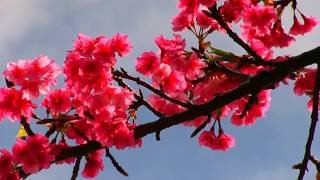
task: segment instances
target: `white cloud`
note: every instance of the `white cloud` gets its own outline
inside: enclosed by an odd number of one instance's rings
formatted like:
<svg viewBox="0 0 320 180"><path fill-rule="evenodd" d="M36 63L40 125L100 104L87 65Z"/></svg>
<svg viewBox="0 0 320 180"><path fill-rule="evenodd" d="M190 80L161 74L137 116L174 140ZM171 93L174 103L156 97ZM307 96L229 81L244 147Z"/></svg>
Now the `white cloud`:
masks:
<svg viewBox="0 0 320 180"><path fill-rule="evenodd" d="M0 3L0 21L1 25L0 32L0 53L5 54L9 47L13 44L18 43L20 39L24 37L28 33L29 33L32 28L36 28L37 25L41 25L41 23L45 23L47 19L47 14L44 8L44 4L41 0L1 0Z"/></svg>

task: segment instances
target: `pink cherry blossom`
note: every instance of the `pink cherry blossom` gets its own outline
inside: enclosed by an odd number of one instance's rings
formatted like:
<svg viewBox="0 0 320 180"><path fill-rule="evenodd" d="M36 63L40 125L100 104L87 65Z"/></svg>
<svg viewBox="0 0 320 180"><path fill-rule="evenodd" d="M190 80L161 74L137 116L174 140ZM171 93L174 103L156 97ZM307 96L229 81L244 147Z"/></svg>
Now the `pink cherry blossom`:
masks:
<svg viewBox="0 0 320 180"><path fill-rule="evenodd" d="M216 0L199 0L199 3L203 5L208 7L212 7L216 2Z"/></svg>
<svg viewBox="0 0 320 180"><path fill-rule="evenodd" d="M312 95L313 94L316 75L316 69L304 69L301 73L297 78L295 81L294 86L294 92L295 94L300 96L304 94L308 95Z"/></svg>
<svg viewBox="0 0 320 180"><path fill-rule="evenodd" d="M55 78L61 73L60 69L54 60L50 60L47 56L39 56L32 60L21 60L17 63L8 63L7 68L2 74L9 79L8 80L13 82L16 85L21 86L21 89L25 95L29 99L37 97L41 94L45 94L49 92L50 86L56 84Z"/></svg>
<svg viewBox="0 0 320 180"><path fill-rule="evenodd" d="M32 109L36 107L36 104L34 104L29 100L23 97L23 95L22 91L17 90L10 88L0 88L0 121L5 117L11 120L20 120L22 115L27 118L31 117L32 111Z"/></svg>
<svg viewBox="0 0 320 180"><path fill-rule="evenodd" d="M237 23L241 18L241 16L244 10L245 10L250 6L251 2L251 0L227 0L229 1L225 1L223 5L219 8L223 17L225 21L230 23L233 22Z"/></svg>
<svg viewBox="0 0 320 180"><path fill-rule="evenodd" d="M226 151L235 146L235 141L234 137L228 134L224 134L223 131L216 137L212 131L203 131L200 136L199 139L199 144L203 146L206 146L213 150L217 150Z"/></svg>
<svg viewBox="0 0 320 180"><path fill-rule="evenodd" d="M172 71L170 66L168 64L162 63L156 68L158 69L155 69L152 75L152 79L155 84L158 85L166 78L170 75L171 71Z"/></svg>
<svg viewBox="0 0 320 180"><path fill-rule="evenodd" d="M135 67L138 72L146 76L151 76L152 73L159 65L160 64L157 56L154 52L150 51L151 52L144 52L135 62Z"/></svg>
<svg viewBox="0 0 320 180"><path fill-rule="evenodd" d="M79 33L78 36L78 37L74 42L74 49L84 55L90 55L93 51L95 47L94 48L95 44L95 40L92 38L83 34Z"/></svg>
<svg viewBox="0 0 320 180"><path fill-rule="evenodd" d="M311 17L309 18L301 14L302 18L303 18L304 24L301 24L298 20L295 14L294 17L294 22L291 28L289 33L293 35L304 35L306 33L311 31L318 23L316 19L316 18Z"/></svg>
<svg viewBox="0 0 320 180"><path fill-rule="evenodd" d="M266 27L270 27L272 23L276 20L277 16L276 12L272 6L268 6L264 7L258 4L256 5L251 5L249 9L248 7L246 10L243 14L243 19L244 23L249 24L253 29L254 27L260 30L264 30Z"/></svg>
<svg viewBox="0 0 320 180"><path fill-rule="evenodd" d="M195 13L199 6L199 4L198 0L179 0L178 7L184 12L190 14Z"/></svg>
<svg viewBox="0 0 320 180"><path fill-rule="evenodd" d="M232 115L231 119L231 123L237 126L245 125L247 126L251 125L255 122L257 118L262 117L264 117L267 110L269 109L271 100L270 94L270 90L264 90L259 93L257 98L257 102L253 104L251 108L245 113L243 118L240 117L240 116L244 110L244 109L248 102L248 98L243 98L236 101L229 106L233 108L234 109L236 109L236 112Z"/></svg>
<svg viewBox="0 0 320 180"><path fill-rule="evenodd" d="M161 84L163 88L164 91L168 93L172 93L178 91L184 91L187 85L185 78L180 72L176 71L172 71L164 80Z"/></svg>
<svg viewBox="0 0 320 180"><path fill-rule="evenodd" d="M27 173L35 173L39 171L41 169L47 169L50 167L51 163L55 158L51 152L51 151L48 138L39 134L35 135L31 137L29 136L25 139L27 140L17 139L15 144L12 149L14 160L22 164L22 169Z"/></svg>
<svg viewBox="0 0 320 180"><path fill-rule="evenodd" d="M86 178L92 178L96 177L99 173L99 172L103 170L104 168L102 157L104 155L104 151L103 150L99 150L88 154L85 157L86 161L85 166L82 172L82 176Z"/></svg>
<svg viewBox="0 0 320 180"><path fill-rule="evenodd" d="M161 50L162 51L164 51L161 53L168 53L179 51L185 50L184 49L186 45L185 39L183 39L180 35L174 34L174 38L172 39L167 39L163 36L158 36L160 37L155 38L155 42Z"/></svg>
<svg viewBox="0 0 320 180"><path fill-rule="evenodd" d="M15 162L12 154L8 151L4 149L1 149L0 152L0 180L20 180L18 172L15 169Z"/></svg>
<svg viewBox="0 0 320 180"><path fill-rule="evenodd" d="M124 34L116 33L118 34L114 35L111 41L112 46L113 50L117 52L120 57L124 57L123 56L128 54L132 50L132 46L129 41L127 35L122 35Z"/></svg>
<svg viewBox="0 0 320 180"><path fill-rule="evenodd" d="M184 30L186 28L191 27L189 26L193 24L192 20L193 22L193 16L190 15L183 12L182 12L177 15L173 17L172 16L171 22L173 31L178 32Z"/></svg>
<svg viewBox="0 0 320 180"><path fill-rule="evenodd" d="M66 112L70 110L71 106L70 95L69 91L61 89L56 89L58 90L51 91L45 98L42 103L42 105L46 107L50 112L51 110L53 114L57 114L59 112Z"/></svg>
<svg viewBox="0 0 320 180"><path fill-rule="evenodd" d="M117 42L118 41L113 42L113 40L108 38L104 36L103 36L99 38L95 44L95 48L93 52L94 57L100 60L103 64L107 64L109 66L114 66L116 62L114 45L118 46L117 44L113 44ZM119 49L121 47L120 45Z"/></svg>

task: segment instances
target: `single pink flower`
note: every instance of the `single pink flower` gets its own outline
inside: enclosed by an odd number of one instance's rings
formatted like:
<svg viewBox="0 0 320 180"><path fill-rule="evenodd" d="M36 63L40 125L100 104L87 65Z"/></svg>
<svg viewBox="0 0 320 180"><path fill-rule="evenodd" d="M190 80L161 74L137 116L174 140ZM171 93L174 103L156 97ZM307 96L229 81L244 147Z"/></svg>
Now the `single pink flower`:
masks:
<svg viewBox="0 0 320 180"><path fill-rule="evenodd" d="M316 19L317 18L312 17L308 18L302 14L301 15L304 21L304 24L301 24L298 20L295 14L294 17L294 22L291 28L289 33L293 35L304 35L306 33L311 31L318 23Z"/></svg>
<svg viewBox="0 0 320 180"><path fill-rule="evenodd" d="M0 88L0 121L5 117L11 120L20 120L22 115L27 118L31 117L32 111L32 109L36 107L36 105L34 104L29 100L23 97L23 95L22 91L17 90L10 88Z"/></svg>
<svg viewBox="0 0 320 180"><path fill-rule="evenodd" d="M107 65L108 66L114 66L116 63L115 52L114 45L117 46L117 41L113 42L113 40L108 38L104 36L100 38L99 39L95 44L95 48L93 52L94 57L102 62L102 63Z"/></svg>
<svg viewBox="0 0 320 180"><path fill-rule="evenodd" d="M179 91L181 92L184 91L187 85L187 83L185 79L185 76L180 73L181 72L176 71L172 71L169 76L167 76L161 84L163 88L164 91L168 93L171 93Z"/></svg>
<svg viewBox="0 0 320 180"><path fill-rule="evenodd" d="M128 35L125 35L118 33L115 35L114 35L111 41L112 46L113 50L117 52L120 57L122 57L127 54L130 53L133 48L128 39Z"/></svg>
<svg viewBox="0 0 320 180"><path fill-rule="evenodd" d="M184 49L186 45L185 39L183 39L180 35L174 34L174 38L172 39L167 39L163 36L162 35L156 38L155 37L155 42L159 48L163 51L165 51L161 53L167 53L167 52L171 53L172 52L180 51L184 50Z"/></svg>
<svg viewBox="0 0 320 180"><path fill-rule="evenodd" d="M190 14L194 14L192 13L196 12L199 7L199 3L198 0L179 0L178 7L184 12Z"/></svg>
<svg viewBox="0 0 320 180"><path fill-rule="evenodd" d="M39 134L37 134L31 137L29 135L26 140L18 139L13 147L12 152L13 152L14 160L22 164L22 169L27 173L35 173L39 171L41 169L47 169L50 167L51 163L55 158L51 151L48 138Z"/></svg>
<svg viewBox="0 0 320 180"><path fill-rule="evenodd" d="M170 75L171 71L172 71L170 66L168 64L162 63L156 68L158 69L155 69L152 75L152 79L156 86L157 85L158 85L162 83L164 79L165 79Z"/></svg>
<svg viewBox="0 0 320 180"><path fill-rule="evenodd" d="M92 178L96 177L99 173L101 171L104 169L104 165L103 163L102 156L104 155L104 151L102 150L99 150L95 151L86 155L85 157L86 161L85 166L82 172L82 176L86 178Z"/></svg>
<svg viewBox="0 0 320 180"><path fill-rule="evenodd" d="M56 89L58 90L51 91L44 99L42 103L43 107L44 106L54 114L56 114L60 112L66 112L70 110L71 106L70 96L70 92L66 90L60 89Z"/></svg>
<svg viewBox="0 0 320 180"><path fill-rule="evenodd" d="M92 38L83 34L79 33L78 36L79 37L75 40L73 45L75 50L79 52L84 55L90 55L93 51L95 47L94 48L95 44L95 40Z"/></svg>
<svg viewBox="0 0 320 180"><path fill-rule="evenodd" d="M196 15L196 19L197 23L201 28L205 29L209 27L213 24L213 19L205 15L202 11L202 10L198 11L197 11Z"/></svg>
<svg viewBox="0 0 320 180"><path fill-rule="evenodd" d="M135 62L135 67L138 72L146 76L151 76L155 68L156 69L159 65L160 63L157 56L154 52L150 51L151 52L144 52Z"/></svg>
<svg viewBox="0 0 320 180"><path fill-rule="evenodd" d="M173 17L172 16L171 22L172 26L172 30L176 32L182 31L186 28L190 27L193 23L193 16L191 15L189 15L185 13L182 12L177 15Z"/></svg>
<svg viewBox="0 0 320 180"><path fill-rule="evenodd" d="M0 152L0 180L20 180L18 172L15 169L15 164L16 164L14 160L13 155L8 151L4 149L1 149Z"/></svg>

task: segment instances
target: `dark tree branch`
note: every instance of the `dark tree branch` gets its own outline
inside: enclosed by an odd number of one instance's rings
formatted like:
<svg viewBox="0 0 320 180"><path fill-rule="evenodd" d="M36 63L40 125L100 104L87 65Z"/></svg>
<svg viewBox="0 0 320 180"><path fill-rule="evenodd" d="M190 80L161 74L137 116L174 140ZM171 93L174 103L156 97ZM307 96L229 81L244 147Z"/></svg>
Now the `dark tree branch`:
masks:
<svg viewBox="0 0 320 180"><path fill-rule="evenodd" d="M211 115L212 114L208 115L208 117L206 121L205 121L198 127L193 131L190 137L192 138L198 134L201 130L203 130L210 121L211 119Z"/></svg>
<svg viewBox="0 0 320 180"><path fill-rule="evenodd" d="M75 120L81 119L82 118L77 115L74 115L76 116L61 118L53 118L39 119L41 120L37 121L37 124L44 124L56 122L65 123L70 121Z"/></svg>
<svg viewBox="0 0 320 180"><path fill-rule="evenodd" d="M305 174L305 170L307 169L308 162L310 158L311 154L311 149L314 136L317 123L318 119L318 113L319 99L320 81L320 63L318 63L316 79L315 80L315 86L313 96L313 107L311 117L311 122L309 130L309 133L307 141L305 148L305 152L304 157L301 163L301 166L299 174L297 179L300 180L302 180Z"/></svg>
<svg viewBox="0 0 320 180"><path fill-rule="evenodd" d="M35 134L32 130L29 123L27 122L25 117L21 115L21 119L20 122L21 124L24 128L28 136L34 136Z"/></svg>
<svg viewBox="0 0 320 180"><path fill-rule="evenodd" d="M318 172L320 172L320 164L319 160L318 160L312 155L310 155L309 159L316 167Z"/></svg>
<svg viewBox="0 0 320 180"><path fill-rule="evenodd" d="M198 116L205 115L218 109L236 100L249 94L256 94L262 90L270 87L282 80L286 77L292 72L296 71L308 65L318 62L320 59L320 47L317 48L293 57L289 58L287 61L283 62L269 71L263 71L256 75L252 77L247 81L240 85L239 87L224 94L217 96L212 100L206 103L189 108L187 111L170 116L160 118L156 121L140 125L135 128L135 137L140 138L145 136L148 134L156 132L181 123L192 120Z"/></svg>
<svg viewBox="0 0 320 180"><path fill-rule="evenodd" d="M81 163L82 156L78 157L77 158L75 164L73 168L71 180L76 180L76 178L77 178L80 167L80 163Z"/></svg>

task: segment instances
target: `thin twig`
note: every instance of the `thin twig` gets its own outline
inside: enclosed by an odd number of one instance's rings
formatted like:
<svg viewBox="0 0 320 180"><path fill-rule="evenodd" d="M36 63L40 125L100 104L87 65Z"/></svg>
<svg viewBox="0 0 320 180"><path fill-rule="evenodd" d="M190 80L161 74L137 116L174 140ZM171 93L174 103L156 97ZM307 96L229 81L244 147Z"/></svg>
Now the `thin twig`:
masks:
<svg viewBox="0 0 320 180"><path fill-rule="evenodd" d="M109 150L108 148L105 148L106 153L106 157L108 157L111 161L113 165L119 173L120 173L125 176L128 176L128 173L123 169L112 155Z"/></svg>
<svg viewBox="0 0 320 180"><path fill-rule="evenodd" d="M80 163L81 163L82 156L78 157L77 158L75 164L73 168L71 180L76 180L76 178L77 178L80 167Z"/></svg>
<svg viewBox="0 0 320 180"><path fill-rule="evenodd" d="M193 106L193 105L186 103L170 97L160 90L155 88L148 83L142 80L138 77L134 77L130 75L123 69L120 70L122 71L115 70L113 71L113 75L117 77L121 77L126 79L131 80L137 83L137 84L142 86L146 88L163 98L170 101L183 107L189 108Z"/></svg>
<svg viewBox="0 0 320 180"><path fill-rule="evenodd" d="M190 137L192 138L196 136L199 132L205 128L207 124L211 121L211 113L206 120L207 121L205 121L198 127L193 131Z"/></svg>
<svg viewBox="0 0 320 180"><path fill-rule="evenodd" d="M139 104L146 106L147 108L157 116L160 117L164 116L163 114L152 107L148 102L144 100L143 95L141 90L139 88L139 95L134 92L126 83L124 83L122 79L118 77L115 77L114 80L117 81L118 84L123 87L126 88L132 92L133 92L135 97L138 101L136 105L135 106L139 106ZM136 108L138 107L134 107Z"/></svg>

